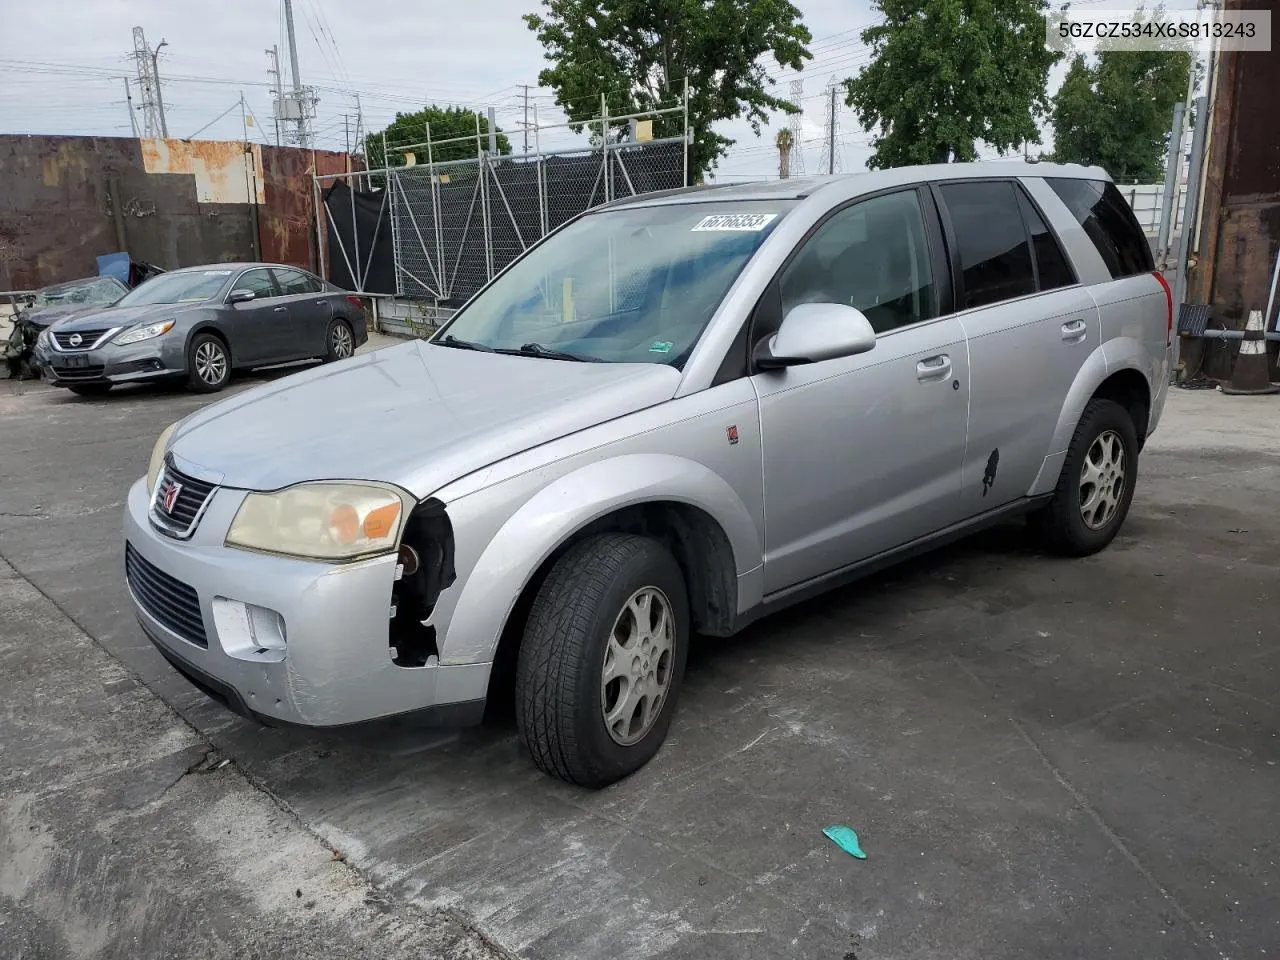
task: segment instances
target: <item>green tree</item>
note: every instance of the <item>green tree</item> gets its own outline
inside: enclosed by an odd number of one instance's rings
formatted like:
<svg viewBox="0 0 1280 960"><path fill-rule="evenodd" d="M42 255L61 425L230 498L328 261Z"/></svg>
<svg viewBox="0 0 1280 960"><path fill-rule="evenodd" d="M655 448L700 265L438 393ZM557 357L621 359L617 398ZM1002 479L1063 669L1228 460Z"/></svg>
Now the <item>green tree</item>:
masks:
<svg viewBox="0 0 1280 960"><path fill-rule="evenodd" d="M1173 105L1185 97L1192 60L1190 52L1185 48L1135 51L1110 40L1101 42L1092 64L1079 54L1073 60L1063 84L1053 98L1051 116L1054 128L1054 157L1055 161L1102 166L1116 181L1150 183L1162 181Z"/></svg>
<svg viewBox="0 0 1280 960"><path fill-rule="evenodd" d="M982 141L1004 153L1027 143L1040 143L1038 118L1047 114L1046 82L1049 70L1064 54L1046 48L1046 16L1055 16L1047 0L873 0L885 19L861 33L863 43L871 46L872 60L856 77L846 80L846 103L854 109L865 130L879 130L873 139L874 154L867 164L875 168L976 159L976 143Z"/></svg>
<svg viewBox="0 0 1280 960"><path fill-rule="evenodd" d="M688 167L691 183L711 169L734 141L712 130L713 123L745 116L757 136L770 111L795 112L795 106L767 91L770 78L761 60L768 55L785 68L801 70L812 37L797 8L787 0L543 0L544 12L524 16L545 50L545 58L551 65L539 73L539 83L555 90L558 104L577 125L600 116L602 93L612 117L680 106L684 82L688 79L691 138ZM683 120L680 112L655 118L654 137L680 137ZM611 140L620 137L625 126L609 130Z"/></svg>
<svg viewBox="0 0 1280 960"><path fill-rule="evenodd" d="M385 129L371 133L365 139L365 155L370 169L380 169L387 165L383 159L383 143L385 138L390 166L400 166L406 163L405 152L413 152L417 163L426 163L428 158L425 143L429 129L432 144L431 159L436 162L475 158L477 154L476 134L478 119L482 145L488 149L488 121L486 116L460 107L440 107L432 105L412 113L397 113L394 119ZM511 154L511 143L497 126L497 145L499 154Z"/></svg>

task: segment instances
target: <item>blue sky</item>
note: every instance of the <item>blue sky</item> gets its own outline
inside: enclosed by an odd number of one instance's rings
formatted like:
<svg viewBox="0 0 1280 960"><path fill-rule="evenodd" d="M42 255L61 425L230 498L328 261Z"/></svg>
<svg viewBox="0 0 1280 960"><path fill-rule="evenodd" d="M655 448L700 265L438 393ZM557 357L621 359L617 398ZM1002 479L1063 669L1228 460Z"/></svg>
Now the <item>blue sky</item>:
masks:
<svg viewBox="0 0 1280 960"><path fill-rule="evenodd" d="M280 43L285 68L279 0L223 0L217 7L180 0L47 0L36 4L7 0L3 16L6 37L23 39L0 52L0 131L129 136L130 130L123 77L132 76L132 26L142 25L152 46L166 39L159 61L171 136L188 137L228 111L199 135L206 138L239 139L242 133L239 99L243 92L249 112L261 122L249 131L250 138L273 138L265 48ZM410 110L429 102L495 107L503 129L518 129L524 107L523 84L534 85L543 61L541 48L520 17L534 7L533 0L485 0L482 14L467 15L467 5L433 0L418 4L395 0L293 0L302 79L321 88L316 130L320 145L340 149L355 125L357 90L367 129L379 129L399 110ZM805 164L810 171L820 168L824 131L823 89L830 78L852 75L869 56L858 35L873 19L867 0L800 0L799 5L815 38L814 59L803 73ZM739 141L718 170L722 179L777 175L773 138L782 117L757 140L745 123L723 123L723 132ZM840 103L840 159L844 170L860 169L869 153L868 136ZM530 101L544 125L561 119L550 91L530 89ZM544 149L582 142L565 129L547 129L542 137ZM779 87L786 96L794 74L778 70Z"/></svg>

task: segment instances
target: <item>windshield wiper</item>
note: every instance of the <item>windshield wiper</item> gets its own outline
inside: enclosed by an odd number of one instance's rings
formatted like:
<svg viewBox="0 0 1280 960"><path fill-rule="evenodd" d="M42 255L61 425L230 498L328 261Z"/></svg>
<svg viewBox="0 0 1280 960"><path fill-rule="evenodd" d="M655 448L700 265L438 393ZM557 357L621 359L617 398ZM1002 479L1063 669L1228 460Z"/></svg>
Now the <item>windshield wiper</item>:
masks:
<svg viewBox="0 0 1280 960"><path fill-rule="evenodd" d="M434 342L444 346L460 349L474 350L484 352L497 352L495 348L476 342L464 340L452 335L447 335L442 339Z"/></svg>
<svg viewBox="0 0 1280 960"><path fill-rule="evenodd" d="M599 358L554 350L536 342L524 343L518 350L499 351L516 354L538 356L553 359L582 362L601 362Z"/></svg>

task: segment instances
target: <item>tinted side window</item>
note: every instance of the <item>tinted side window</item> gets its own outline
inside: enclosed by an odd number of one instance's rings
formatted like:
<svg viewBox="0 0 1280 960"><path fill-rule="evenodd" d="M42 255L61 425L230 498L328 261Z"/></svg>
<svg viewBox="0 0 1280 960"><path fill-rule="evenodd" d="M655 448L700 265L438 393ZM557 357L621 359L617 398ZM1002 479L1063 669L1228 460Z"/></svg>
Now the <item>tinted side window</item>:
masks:
<svg viewBox="0 0 1280 960"><path fill-rule="evenodd" d="M800 303L823 302L846 304L860 309L879 333L937 316L936 296L923 217L916 190L909 190L860 201L832 215L804 244L780 277L783 315Z"/></svg>
<svg viewBox="0 0 1280 960"><path fill-rule="evenodd" d="M1034 293L1036 289L1030 249L1012 183L1004 181L941 184L940 190L950 218L958 251L962 276L962 309L982 306Z"/></svg>
<svg viewBox="0 0 1280 960"><path fill-rule="evenodd" d="M284 296L317 293L320 286L315 279L298 270L274 270L276 277Z"/></svg>
<svg viewBox="0 0 1280 960"><path fill-rule="evenodd" d="M245 273L235 282L234 289L245 289L252 290L258 299L273 297L277 295L271 278L267 269L256 269Z"/></svg>
<svg viewBox="0 0 1280 960"><path fill-rule="evenodd" d="M1074 272L1057 240L1023 190L1018 187L1017 192L1019 205L1031 238L1037 271L1038 289L1043 291L1073 284L1077 281Z"/></svg>
<svg viewBox="0 0 1280 960"><path fill-rule="evenodd" d="M1114 184L1108 182L1060 178L1045 178L1048 184L1070 210L1094 244L1114 278L1152 272L1155 267L1149 243L1130 207Z"/></svg>

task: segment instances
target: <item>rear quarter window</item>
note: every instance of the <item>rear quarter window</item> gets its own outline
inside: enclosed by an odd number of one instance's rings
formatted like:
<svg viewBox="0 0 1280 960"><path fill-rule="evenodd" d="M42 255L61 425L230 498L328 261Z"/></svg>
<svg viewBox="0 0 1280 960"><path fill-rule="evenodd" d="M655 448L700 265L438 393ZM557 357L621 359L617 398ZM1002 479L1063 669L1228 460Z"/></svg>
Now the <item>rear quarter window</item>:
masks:
<svg viewBox="0 0 1280 960"><path fill-rule="evenodd" d="M1114 184L1106 181L1066 178L1045 178L1046 182L1064 203L1093 243L1114 279L1153 272L1155 268L1149 243L1130 207Z"/></svg>

